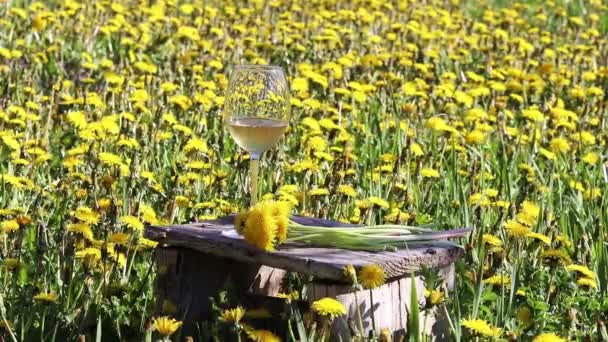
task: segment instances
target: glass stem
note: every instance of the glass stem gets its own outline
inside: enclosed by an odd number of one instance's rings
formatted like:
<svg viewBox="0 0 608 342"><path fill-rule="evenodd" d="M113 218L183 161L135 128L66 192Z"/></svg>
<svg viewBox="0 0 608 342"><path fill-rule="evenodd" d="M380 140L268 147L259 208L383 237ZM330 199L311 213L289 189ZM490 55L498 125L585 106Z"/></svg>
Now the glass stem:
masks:
<svg viewBox="0 0 608 342"><path fill-rule="evenodd" d="M250 156L250 180L251 184L250 195L251 197L250 202L250 206L255 205L258 201L258 185L259 163L260 155L251 153Z"/></svg>

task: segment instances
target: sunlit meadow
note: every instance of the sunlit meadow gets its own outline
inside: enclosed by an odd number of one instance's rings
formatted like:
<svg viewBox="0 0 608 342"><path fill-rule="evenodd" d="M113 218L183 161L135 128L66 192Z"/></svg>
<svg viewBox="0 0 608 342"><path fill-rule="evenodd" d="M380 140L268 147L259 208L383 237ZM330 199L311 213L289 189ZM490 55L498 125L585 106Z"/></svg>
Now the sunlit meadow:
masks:
<svg viewBox="0 0 608 342"><path fill-rule="evenodd" d="M184 339L172 318L170 303L161 311L155 306L153 286L157 271L152 260L156 243L142 237L143 226L208 219L236 212L247 204L247 155L241 152L222 125L221 113L228 76L233 64L277 64L285 68L291 87L292 121L286 138L262 159L261 195L293 203L295 213L355 223L436 223L441 228L468 226L474 231L463 243L466 256L457 264L456 289L447 295L441 288L428 288L427 309L447 312L453 340L563 341L608 339L605 323L608 315L608 215L606 146L608 122L606 91L608 84L607 6L598 0L565 2L453 1L203 1L51 1L41 2L0 0L0 340L36 341ZM206 336L222 341L221 328L237 319L207 322ZM273 335L249 335L254 339L272 341ZM223 303L226 310L240 303Z"/></svg>

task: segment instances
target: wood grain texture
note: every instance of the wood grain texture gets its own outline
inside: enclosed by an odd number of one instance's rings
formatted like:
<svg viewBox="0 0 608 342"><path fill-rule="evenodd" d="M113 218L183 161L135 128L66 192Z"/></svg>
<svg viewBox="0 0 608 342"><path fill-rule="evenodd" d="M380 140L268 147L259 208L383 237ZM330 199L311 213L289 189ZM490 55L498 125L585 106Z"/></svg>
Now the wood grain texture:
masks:
<svg viewBox="0 0 608 342"><path fill-rule="evenodd" d="M394 280L372 290L353 291L350 286L323 282L315 282L310 285L310 302L326 297L334 297L347 308L347 314L336 319L332 331L332 341L350 341L352 337L349 324L359 329L357 306L360 312L365 336L372 330L372 315L376 323L376 333L379 334L382 328L388 328L393 334L393 340L398 341L400 337L405 335L407 328L409 312L411 311L411 274ZM443 311L432 308L425 310L426 300L424 296L425 283L420 275L414 275L417 294L417 300L420 310L420 330L431 337L432 341L450 341L448 320L443 316ZM453 271L454 265L450 265L439 270L446 285L453 281L454 275Z"/></svg>
<svg viewBox="0 0 608 342"><path fill-rule="evenodd" d="M229 216L214 220L188 224L168 226L147 226L145 232L145 237L159 242L161 247L182 247L202 252L210 255L227 258L232 260L277 268L312 275L318 278L339 281L346 281L343 274L343 268L348 265L360 267L370 264L377 264L384 268L387 278L392 279L420 270L422 266L432 268L442 268L451 264L463 254L462 249L457 247L438 242L420 245L410 249L400 249L396 251L370 252L345 250L332 248L312 247L299 244L283 244L275 252L264 252L248 244L242 239L225 236L222 232L233 229L233 216ZM332 227L353 225L320 219L296 216L291 218L296 222L307 225L314 225Z"/></svg>

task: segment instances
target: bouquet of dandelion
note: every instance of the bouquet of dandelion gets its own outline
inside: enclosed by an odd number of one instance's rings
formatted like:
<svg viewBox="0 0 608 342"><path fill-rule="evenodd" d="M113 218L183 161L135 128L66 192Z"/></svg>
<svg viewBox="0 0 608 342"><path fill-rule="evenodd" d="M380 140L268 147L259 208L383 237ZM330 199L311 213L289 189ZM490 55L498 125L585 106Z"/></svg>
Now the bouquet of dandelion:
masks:
<svg viewBox="0 0 608 342"><path fill-rule="evenodd" d="M444 240L463 236L471 229L459 229L440 232L425 228L391 224L385 225L342 227L331 227L304 225L297 223L290 219L291 207L289 203L280 201L263 201L246 210L240 212L235 219L235 229L249 243L264 251L274 251L278 245L287 242L294 242L317 246L356 250L378 251L405 248L438 240ZM442 243L456 245L451 242L445 241Z"/></svg>

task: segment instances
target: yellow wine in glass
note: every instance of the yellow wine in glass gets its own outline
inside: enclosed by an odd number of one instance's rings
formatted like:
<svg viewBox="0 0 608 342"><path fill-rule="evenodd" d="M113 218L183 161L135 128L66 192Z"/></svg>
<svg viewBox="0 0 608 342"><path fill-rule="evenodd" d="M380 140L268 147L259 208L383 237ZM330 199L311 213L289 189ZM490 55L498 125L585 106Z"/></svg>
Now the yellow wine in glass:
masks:
<svg viewBox="0 0 608 342"><path fill-rule="evenodd" d="M282 68L277 66L245 65L236 65L232 71L225 99L223 116L224 122L233 138L239 146L250 154L251 206L257 202L257 184L259 160L263 153L276 145L288 127L290 108L289 88Z"/></svg>
<svg viewBox="0 0 608 342"><path fill-rule="evenodd" d="M239 146L250 153L260 155L265 151L275 146L284 133L288 125L288 121L253 117L251 118L238 118L227 122L226 124L232 136Z"/></svg>

